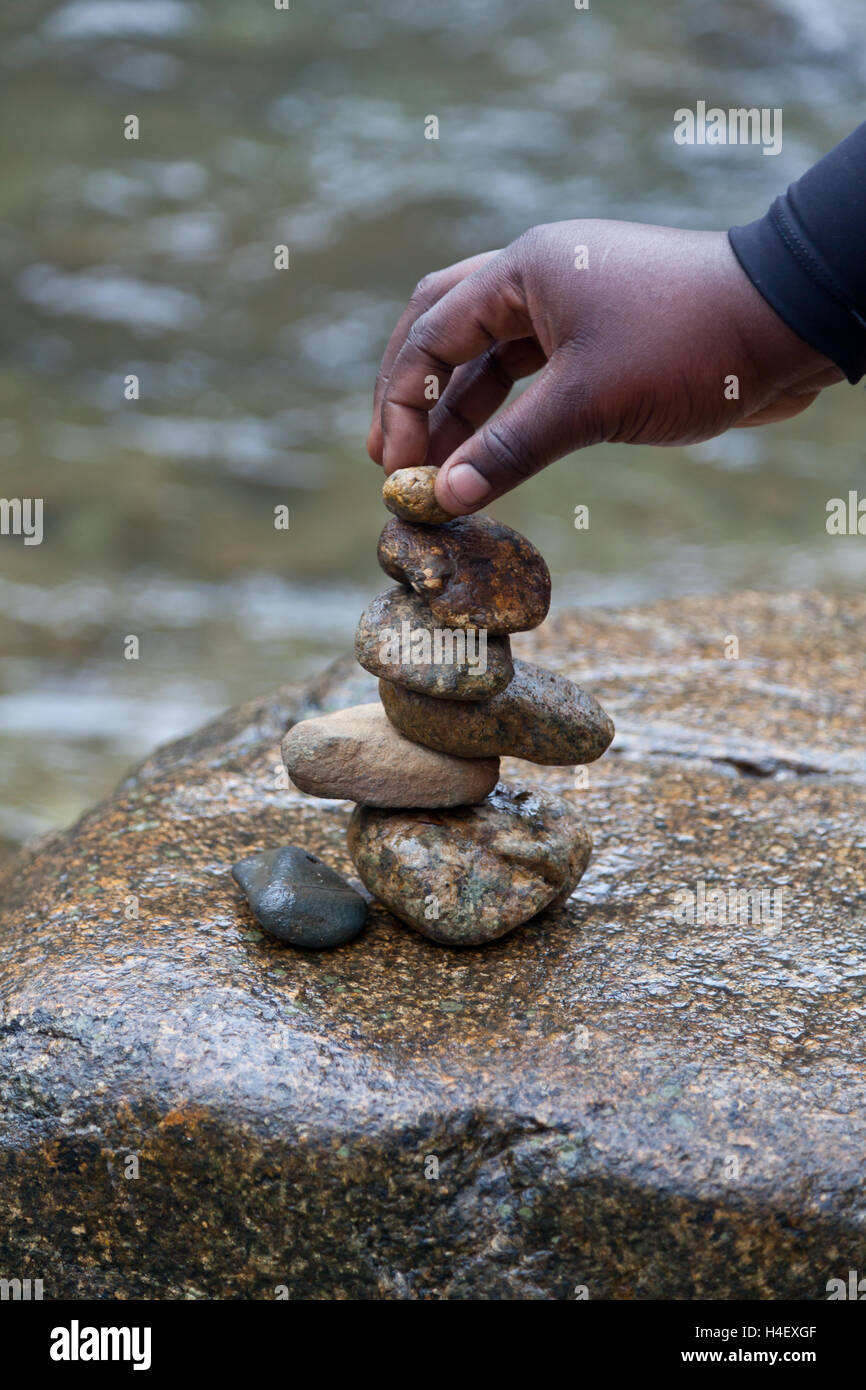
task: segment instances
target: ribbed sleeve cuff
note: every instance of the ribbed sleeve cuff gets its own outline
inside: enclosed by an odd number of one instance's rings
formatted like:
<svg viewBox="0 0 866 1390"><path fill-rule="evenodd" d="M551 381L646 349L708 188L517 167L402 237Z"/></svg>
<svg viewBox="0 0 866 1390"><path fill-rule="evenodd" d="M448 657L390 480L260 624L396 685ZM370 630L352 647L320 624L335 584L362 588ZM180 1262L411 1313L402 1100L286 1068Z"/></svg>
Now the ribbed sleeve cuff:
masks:
<svg viewBox="0 0 866 1390"><path fill-rule="evenodd" d="M866 372L866 321L849 302L829 269L805 236L786 198L778 197L764 217L746 225L732 227L727 234L735 255L755 287L792 330L801 338L838 365L852 383L858 382Z"/></svg>

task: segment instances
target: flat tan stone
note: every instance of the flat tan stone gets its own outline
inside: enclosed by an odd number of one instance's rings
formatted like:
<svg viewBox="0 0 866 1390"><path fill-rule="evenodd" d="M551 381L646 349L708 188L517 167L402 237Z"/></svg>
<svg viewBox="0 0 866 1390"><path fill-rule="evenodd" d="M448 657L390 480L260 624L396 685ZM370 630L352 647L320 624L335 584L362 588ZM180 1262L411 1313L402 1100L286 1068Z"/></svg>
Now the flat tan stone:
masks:
<svg viewBox="0 0 866 1390"><path fill-rule="evenodd" d="M282 742L282 756L293 782L299 789L319 798L349 800L373 807L456 807L482 801L498 782L499 759L462 759L429 750L403 737L387 718L381 704L377 702L338 711L296 723Z"/></svg>

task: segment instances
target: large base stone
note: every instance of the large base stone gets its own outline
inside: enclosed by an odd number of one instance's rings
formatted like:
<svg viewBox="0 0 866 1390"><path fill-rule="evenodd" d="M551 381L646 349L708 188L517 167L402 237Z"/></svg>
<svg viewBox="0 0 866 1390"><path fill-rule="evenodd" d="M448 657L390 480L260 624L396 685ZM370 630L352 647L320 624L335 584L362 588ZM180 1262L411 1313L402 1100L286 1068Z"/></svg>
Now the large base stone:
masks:
<svg viewBox="0 0 866 1390"><path fill-rule="evenodd" d="M593 830L595 856L570 903L472 956L442 950L375 907L364 933L336 952L309 954L264 938L230 876L232 862L270 846L299 842L352 880L344 836L350 808L274 789L280 739L291 720L374 697L373 680L344 666L306 690L287 690L249 704L149 759L112 798L11 865L0 892L0 1273L43 1279L47 1297L270 1298L281 1285L295 1298L569 1299L583 1285L591 1298L826 1298L826 1280L866 1269L866 1041L864 641L866 601L745 595L554 619L514 648L590 688L616 719L616 744L587 774L504 763L503 777L571 796ZM689 920L688 894L782 889L780 920ZM727 635L738 635L740 659L722 658Z"/></svg>

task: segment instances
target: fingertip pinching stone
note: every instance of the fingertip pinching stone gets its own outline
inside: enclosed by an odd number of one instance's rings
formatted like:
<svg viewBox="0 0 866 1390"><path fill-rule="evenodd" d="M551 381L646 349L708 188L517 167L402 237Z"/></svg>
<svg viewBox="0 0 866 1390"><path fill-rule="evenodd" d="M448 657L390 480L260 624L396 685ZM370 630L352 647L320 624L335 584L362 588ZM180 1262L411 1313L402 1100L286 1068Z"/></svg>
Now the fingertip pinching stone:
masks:
<svg viewBox="0 0 866 1390"><path fill-rule="evenodd" d="M435 496L435 483L439 469L429 465L397 470L388 477L383 486L383 500L386 507L396 516L406 521L437 525L453 519L438 503Z"/></svg>

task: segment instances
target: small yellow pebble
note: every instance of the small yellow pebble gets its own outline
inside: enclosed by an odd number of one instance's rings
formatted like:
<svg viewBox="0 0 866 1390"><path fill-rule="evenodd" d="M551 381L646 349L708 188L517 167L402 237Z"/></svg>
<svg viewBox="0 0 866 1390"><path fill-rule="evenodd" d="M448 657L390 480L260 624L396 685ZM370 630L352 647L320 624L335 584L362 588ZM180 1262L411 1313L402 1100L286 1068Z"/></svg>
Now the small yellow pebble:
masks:
<svg viewBox="0 0 866 1390"><path fill-rule="evenodd" d="M453 516L440 506L435 497L435 484L438 468L430 466L419 466L396 471L387 478L383 487L383 500L386 507L399 518L410 522L430 524L439 524L452 520Z"/></svg>

